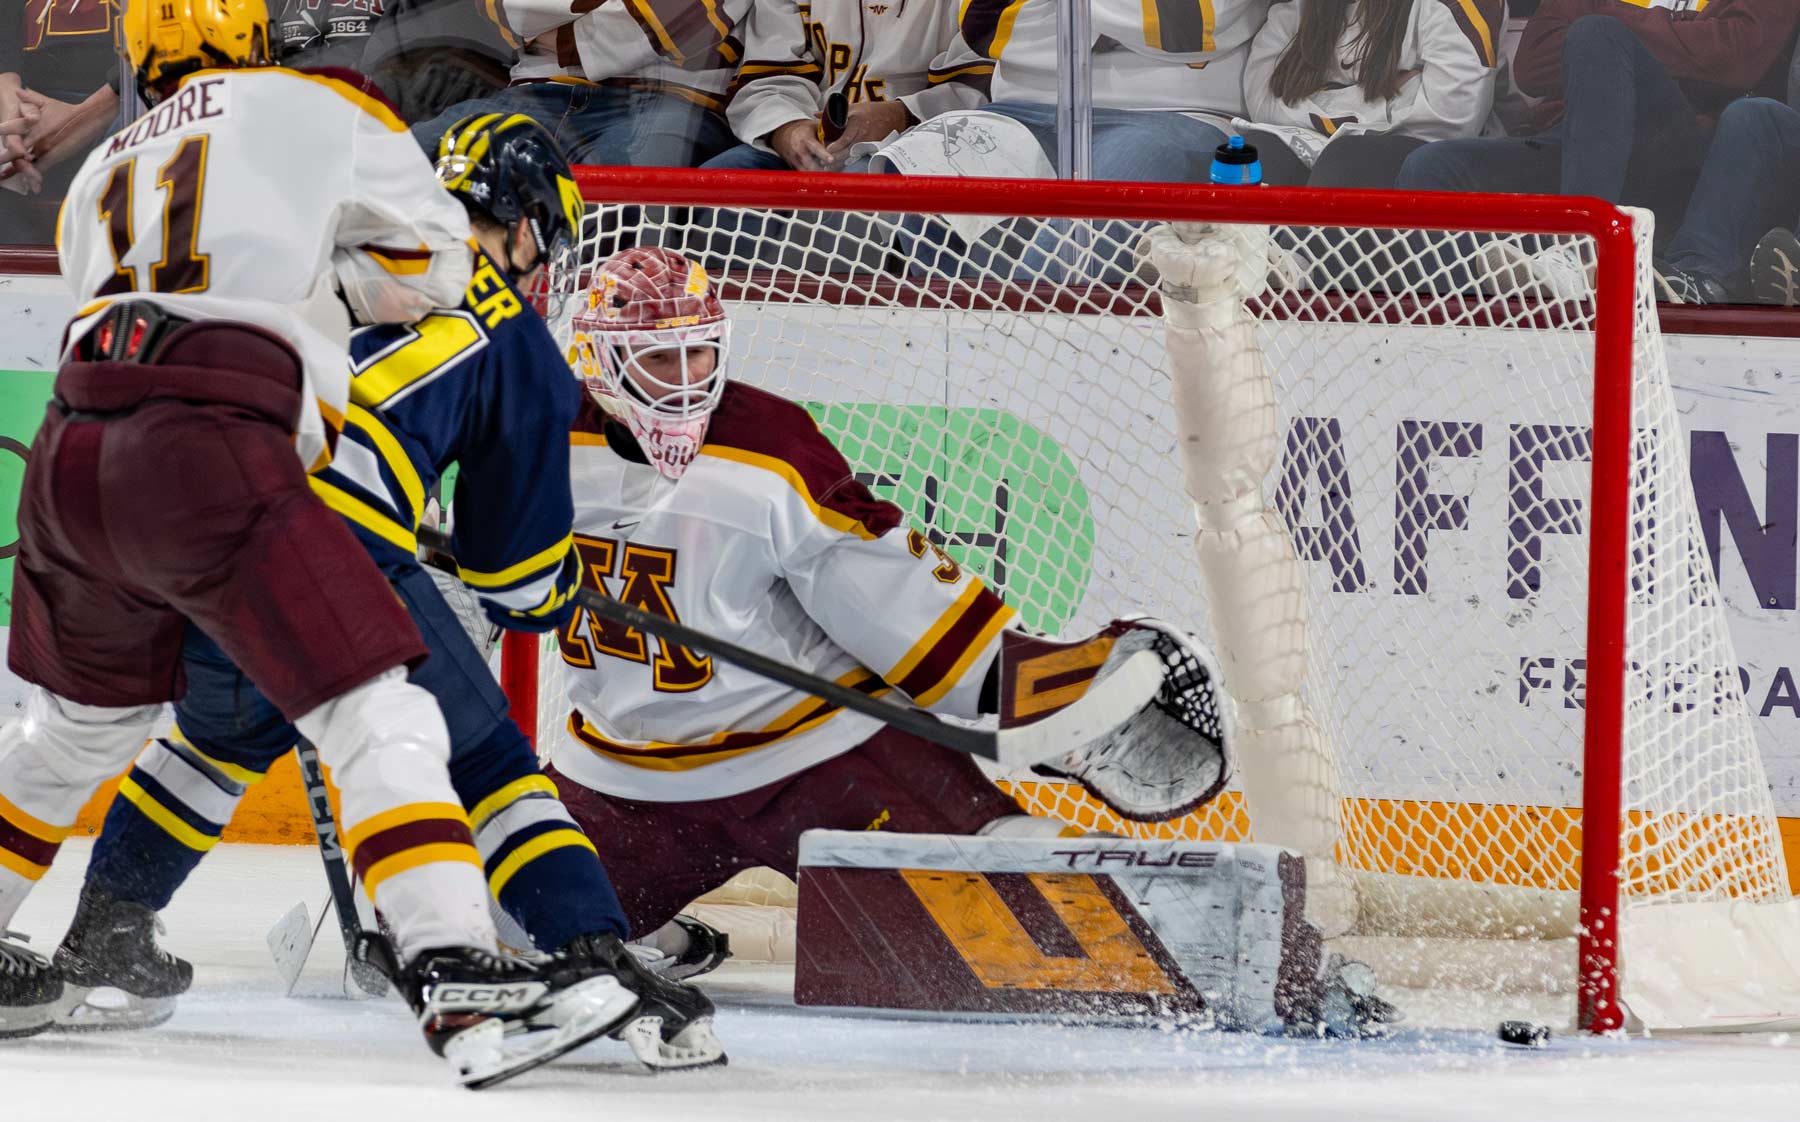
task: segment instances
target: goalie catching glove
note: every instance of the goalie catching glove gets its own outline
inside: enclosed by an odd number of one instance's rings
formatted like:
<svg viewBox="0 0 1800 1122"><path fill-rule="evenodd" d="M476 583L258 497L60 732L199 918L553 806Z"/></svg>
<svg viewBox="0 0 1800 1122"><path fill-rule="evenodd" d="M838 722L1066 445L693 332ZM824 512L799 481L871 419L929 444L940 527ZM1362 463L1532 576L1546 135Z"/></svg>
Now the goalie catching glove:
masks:
<svg viewBox="0 0 1800 1122"><path fill-rule="evenodd" d="M1038 774L1074 780L1120 816L1137 821L1159 821L1187 814L1220 794L1232 774L1231 726L1213 658L1189 636L1166 623L1146 616L1117 620L1089 639L1067 642L1008 631L999 654L996 704L1004 740L1031 742L1033 750L1001 758L1002 765L1029 766ZM1027 739L1004 734L1029 729Z"/></svg>

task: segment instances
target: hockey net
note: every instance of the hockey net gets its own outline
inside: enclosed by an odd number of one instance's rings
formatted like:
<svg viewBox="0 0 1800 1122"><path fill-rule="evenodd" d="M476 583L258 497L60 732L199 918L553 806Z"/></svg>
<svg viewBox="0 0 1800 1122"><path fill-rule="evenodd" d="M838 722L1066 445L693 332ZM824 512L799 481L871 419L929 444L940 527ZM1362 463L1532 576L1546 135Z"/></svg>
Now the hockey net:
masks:
<svg viewBox="0 0 1800 1122"><path fill-rule="evenodd" d="M1156 825L1121 821L1072 786L1002 777L1027 808L1095 831L1289 844L1311 857L1320 919L1334 937L1395 940L1416 985L1576 990L1583 1025L1621 1024L1614 972L1623 958L1633 1013L1654 1024L1707 1022L1756 1003L1757 981L1693 981L1723 957L1767 956L1795 921L1778 829L1688 481L1686 455L1649 292L1649 218L1567 200L854 177L714 176L625 169L581 170L590 208L577 264L551 279L552 324L564 331L592 264L629 245L665 244L706 265L733 315L732 377L804 402L864 480L1006 598L1028 628L1074 637L1137 610L1182 624L1222 651L1243 734L1234 789L1194 815ZM1172 221L1196 254L1225 245L1239 264L1238 298L1165 311L1161 288L1194 297L1143 254L1145 230ZM554 643L535 658L539 748L554 744L566 716ZM792 906L786 878L761 872L710 901ZM1551 286L1528 259L1562 265ZM1193 388L1179 408L1170 385Z"/></svg>

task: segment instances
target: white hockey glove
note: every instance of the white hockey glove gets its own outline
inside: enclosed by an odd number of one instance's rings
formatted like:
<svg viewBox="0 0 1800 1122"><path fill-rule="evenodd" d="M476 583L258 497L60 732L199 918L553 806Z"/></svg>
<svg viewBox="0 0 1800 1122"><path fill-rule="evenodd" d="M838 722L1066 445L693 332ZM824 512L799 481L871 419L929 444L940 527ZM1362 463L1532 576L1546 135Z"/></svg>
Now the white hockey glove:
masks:
<svg viewBox="0 0 1800 1122"><path fill-rule="evenodd" d="M1056 714L1079 703L1085 708L1117 691L1123 701L1120 719L1107 731L1033 767L1038 774L1073 779L1122 817L1138 821L1160 821L1186 814L1217 796L1229 780L1233 765L1230 721L1213 657L1186 634L1161 621L1142 617L1115 621L1090 639L1067 643L1010 631L1003 636L1000 656L999 710L1002 728L1024 728L1042 723L1046 737L1057 735Z"/></svg>
<svg viewBox="0 0 1800 1122"><path fill-rule="evenodd" d="M417 281L399 279L362 249L341 247L333 252L332 263L344 300L356 321L366 325L389 323L413 323L431 312L435 305L430 292L459 292L467 285L472 267L468 253L449 250L436 252Z"/></svg>

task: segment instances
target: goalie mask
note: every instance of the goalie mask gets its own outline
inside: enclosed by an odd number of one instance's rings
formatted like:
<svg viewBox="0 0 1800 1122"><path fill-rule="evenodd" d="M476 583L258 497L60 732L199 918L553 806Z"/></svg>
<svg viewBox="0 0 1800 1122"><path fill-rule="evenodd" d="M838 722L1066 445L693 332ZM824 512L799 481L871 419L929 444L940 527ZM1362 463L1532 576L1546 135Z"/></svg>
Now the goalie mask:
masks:
<svg viewBox="0 0 1800 1122"><path fill-rule="evenodd" d="M678 480L698 453L725 386L730 324L706 270L666 248L647 247L622 251L596 268L585 303L573 317L578 375L600 406L627 426L652 465L665 477Z"/></svg>

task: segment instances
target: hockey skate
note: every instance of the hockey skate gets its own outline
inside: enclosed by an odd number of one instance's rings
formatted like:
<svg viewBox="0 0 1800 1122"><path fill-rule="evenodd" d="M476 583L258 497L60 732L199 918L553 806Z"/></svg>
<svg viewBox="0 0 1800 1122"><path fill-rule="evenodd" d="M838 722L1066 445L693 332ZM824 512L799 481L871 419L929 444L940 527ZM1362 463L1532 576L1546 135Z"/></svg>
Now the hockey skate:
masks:
<svg viewBox="0 0 1800 1122"><path fill-rule="evenodd" d="M187 991L192 982L192 965L157 946L155 936L164 930L158 915L139 903L119 900L89 886L82 892L76 916L51 961L65 988L55 1019L56 1027L71 1031L99 1031L150 1028L172 1018L178 995Z"/></svg>
<svg viewBox="0 0 1800 1122"><path fill-rule="evenodd" d="M396 982L417 1015L430 1048L449 1062L460 1084L473 1089L487 1088L543 1064L619 1027L638 1007L639 996L625 985L618 974L557 957L503 955L467 946L423 950L400 972Z"/></svg>
<svg viewBox="0 0 1800 1122"><path fill-rule="evenodd" d="M641 997L637 1010L610 1035L627 1043L640 1063L655 1070L675 1070L727 1063L727 1057L712 1028L714 1005L702 992L687 985L658 976L642 965L635 954L613 934L604 933L579 936L558 951L556 957L616 976Z"/></svg>
<svg viewBox="0 0 1800 1122"><path fill-rule="evenodd" d="M711 972L732 956L729 935L691 916L679 913L662 929L647 937L629 942L627 946L645 968L659 977L673 981L685 981ZM683 949L676 953L667 952L659 937L671 928L686 939Z"/></svg>
<svg viewBox="0 0 1800 1122"><path fill-rule="evenodd" d="M28 1036L52 1027L63 992L63 985L49 961L11 940L24 941L25 936L0 929L0 1038Z"/></svg>

